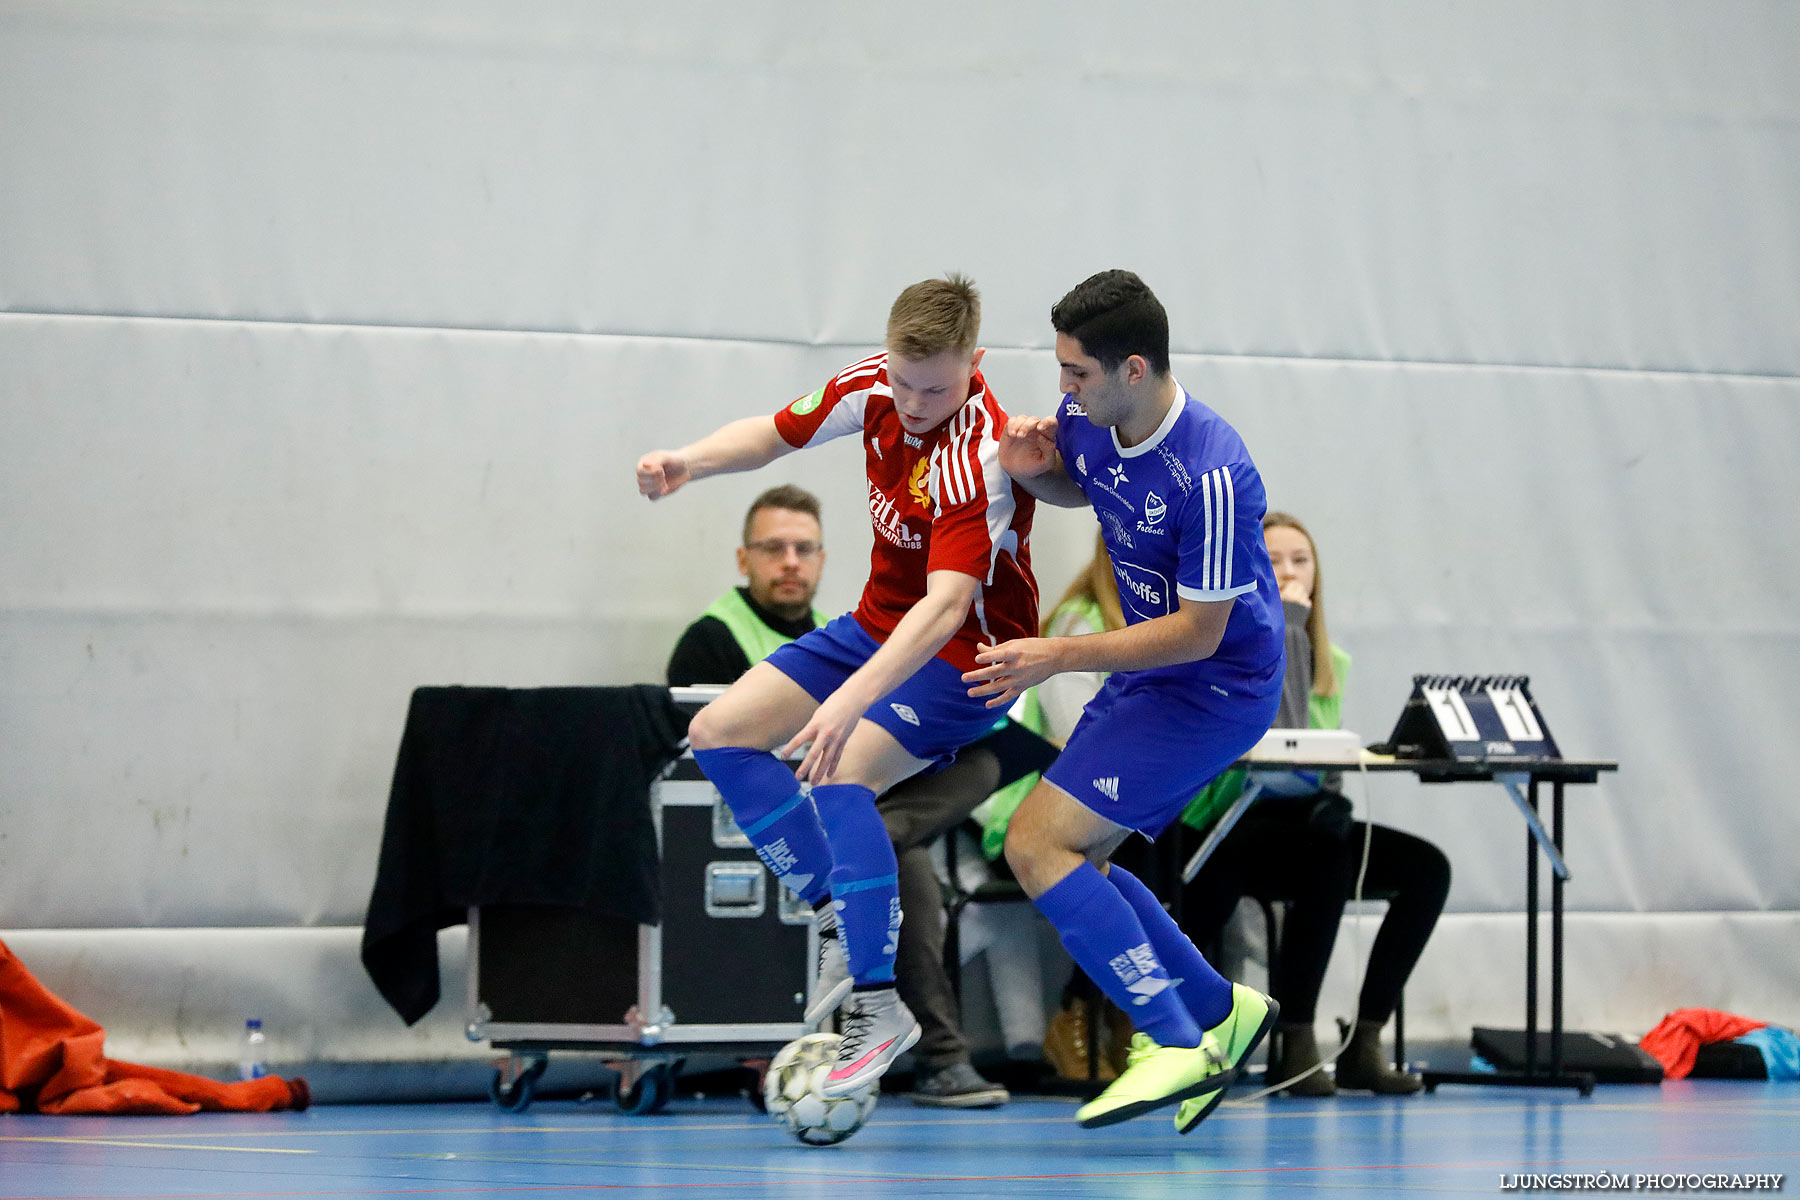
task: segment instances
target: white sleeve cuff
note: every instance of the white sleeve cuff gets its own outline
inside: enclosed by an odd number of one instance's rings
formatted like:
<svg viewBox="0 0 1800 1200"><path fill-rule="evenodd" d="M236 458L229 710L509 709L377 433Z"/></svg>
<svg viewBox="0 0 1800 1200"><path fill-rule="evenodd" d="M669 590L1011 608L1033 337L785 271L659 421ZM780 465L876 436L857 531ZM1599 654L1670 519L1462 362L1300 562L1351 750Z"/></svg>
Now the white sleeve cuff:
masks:
<svg viewBox="0 0 1800 1200"><path fill-rule="evenodd" d="M1178 584L1176 590L1180 597L1200 602L1216 602L1226 600L1253 591L1257 585L1253 580L1234 588L1222 590L1203 590Z"/></svg>

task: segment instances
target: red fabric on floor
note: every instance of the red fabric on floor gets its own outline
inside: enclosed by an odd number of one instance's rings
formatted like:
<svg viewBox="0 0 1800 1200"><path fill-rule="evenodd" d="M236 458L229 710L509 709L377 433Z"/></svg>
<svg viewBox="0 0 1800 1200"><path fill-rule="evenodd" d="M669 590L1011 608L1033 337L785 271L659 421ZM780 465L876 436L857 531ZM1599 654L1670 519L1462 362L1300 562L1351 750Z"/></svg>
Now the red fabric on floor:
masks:
<svg viewBox="0 0 1800 1200"><path fill-rule="evenodd" d="M248 1082L222 1083L202 1077L109 1059L103 1055L104 1029L44 988L6 946L0 941L0 1112L36 1111L53 1114L184 1115L199 1111L269 1111L306 1108L311 1099L305 1080L269 1076Z"/></svg>
<svg viewBox="0 0 1800 1200"><path fill-rule="evenodd" d="M1697 1051L1701 1045L1733 1039L1766 1026L1766 1022L1706 1008L1687 1008L1672 1011L1640 1041L1640 1047L1663 1064L1666 1078L1676 1079L1685 1078L1693 1068Z"/></svg>

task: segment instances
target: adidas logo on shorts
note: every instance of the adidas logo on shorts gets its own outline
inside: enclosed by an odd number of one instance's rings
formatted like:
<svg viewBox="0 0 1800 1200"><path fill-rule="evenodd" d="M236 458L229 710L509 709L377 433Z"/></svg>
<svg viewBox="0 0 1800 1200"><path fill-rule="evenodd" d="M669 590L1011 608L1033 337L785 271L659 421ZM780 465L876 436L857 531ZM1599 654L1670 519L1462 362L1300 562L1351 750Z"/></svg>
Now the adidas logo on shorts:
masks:
<svg viewBox="0 0 1800 1200"><path fill-rule="evenodd" d="M1117 777L1094 778L1091 783L1095 790L1112 802L1118 802L1119 781Z"/></svg>
<svg viewBox="0 0 1800 1200"><path fill-rule="evenodd" d="M909 706L898 703L890 703L890 707L899 718L915 726L920 726L920 721L915 711Z"/></svg>

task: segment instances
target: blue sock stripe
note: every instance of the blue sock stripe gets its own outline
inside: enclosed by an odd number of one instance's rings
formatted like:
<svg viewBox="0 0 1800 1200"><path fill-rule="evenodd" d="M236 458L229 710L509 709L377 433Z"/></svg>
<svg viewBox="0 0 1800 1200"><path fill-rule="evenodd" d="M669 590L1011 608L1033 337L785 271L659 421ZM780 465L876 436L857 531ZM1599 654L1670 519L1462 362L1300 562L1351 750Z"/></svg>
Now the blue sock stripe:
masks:
<svg viewBox="0 0 1800 1200"><path fill-rule="evenodd" d="M797 791L792 797L749 826L740 826L741 832L747 837L753 839L770 826L792 811L807 798L804 792Z"/></svg>
<svg viewBox="0 0 1800 1200"><path fill-rule="evenodd" d="M831 890L834 896L864 891L884 887L897 887L897 873L883 876L853 881L841 882L834 879L831 885Z"/></svg>

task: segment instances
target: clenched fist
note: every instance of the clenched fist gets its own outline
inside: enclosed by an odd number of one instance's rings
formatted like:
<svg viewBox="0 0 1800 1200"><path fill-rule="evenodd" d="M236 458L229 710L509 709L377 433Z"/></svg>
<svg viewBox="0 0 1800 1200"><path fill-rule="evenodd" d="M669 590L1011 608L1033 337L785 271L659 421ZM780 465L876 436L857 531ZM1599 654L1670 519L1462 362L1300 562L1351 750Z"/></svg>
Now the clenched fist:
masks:
<svg viewBox="0 0 1800 1200"><path fill-rule="evenodd" d="M639 459L636 468L637 483L639 492L653 501L669 495L689 481L690 475L688 465L678 452L658 450L648 453Z"/></svg>

